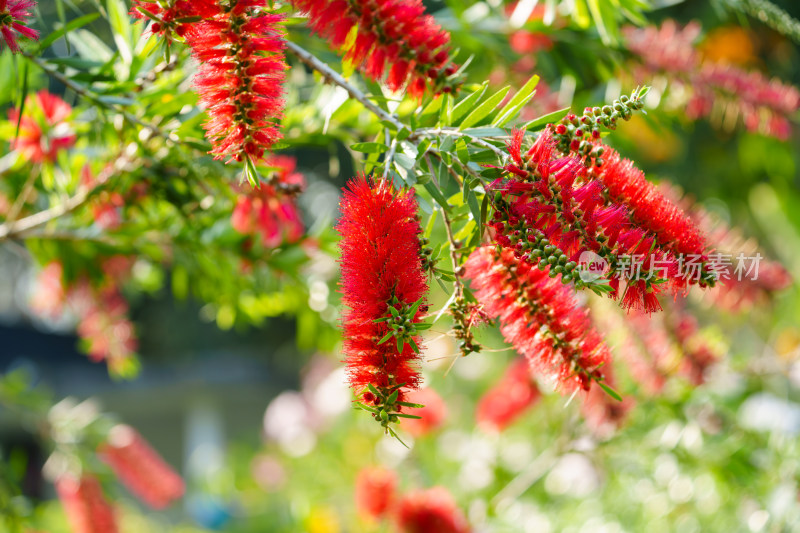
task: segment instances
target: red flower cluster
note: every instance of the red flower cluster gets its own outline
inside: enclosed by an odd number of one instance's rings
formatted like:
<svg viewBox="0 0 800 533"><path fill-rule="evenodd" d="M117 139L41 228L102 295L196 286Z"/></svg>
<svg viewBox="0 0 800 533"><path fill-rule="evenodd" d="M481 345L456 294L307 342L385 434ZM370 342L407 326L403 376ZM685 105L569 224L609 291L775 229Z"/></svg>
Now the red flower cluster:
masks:
<svg viewBox="0 0 800 533"><path fill-rule="evenodd" d="M491 431L501 432L515 421L541 398L541 394L537 387L531 374L530 366L526 359L517 357L508 367L502 378L486 393L480 399L477 406L476 416L479 426Z"/></svg>
<svg viewBox="0 0 800 533"><path fill-rule="evenodd" d="M440 395L433 388L427 387L422 389L409 392L406 396L406 401L425 406L421 408L409 408L408 414L420 416L420 419L404 419L401 424L402 428L415 437L420 437L426 435L442 426L447 416L447 407Z"/></svg>
<svg viewBox="0 0 800 533"><path fill-rule="evenodd" d="M711 116L715 109L719 110L727 122L740 116L748 130L757 131L785 140L791 132L791 125L787 118L800 108L800 92L794 87L776 80L769 80L759 72L749 72L735 66L709 61L701 62L700 55L694 47L694 42L700 31L699 25L692 23L681 29L671 19L658 28L652 26L643 28L628 27L624 31L629 49L640 57L644 64L643 72L639 74L640 79L652 78L654 73L667 72L691 95L686 106L686 114L693 119Z"/></svg>
<svg viewBox="0 0 800 533"><path fill-rule="evenodd" d="M17 41L17 37L14 32L18 34L33 40L38 40L38 32L26 26L32 10L37 3L33 0L0 0L0 34L8 47L13 53L17 53L20 49Z"/></svg>
<svg viewBox="0 0 800 533"><path fill-rule="evenodd" d="M399 90L408 83L408 93L415 97L420 97L428 86L435 92L451 92L456 81L451 78L457 69L450 61L448 52L449 34L436 24L434 18L426 14L421 0L293 0L294 5L300 10L308 14L310 26L339 50L348 45L346 57L373 79L379 81L386 75L386 84L393 91ZM357 28L356 40L350 45L347 38L353 28Z"/></svg>
<svg viewBox="0 0 800 533"><path fill-rule="evenodd" d="M109 433L107 441L98 449L98 453L103 460L108 463L119 479L135 495L155 509L162 509L183 495L185 487L182 479L141 436L135 429L126 425L116 425Z"/></svg>
<svg viewBox="0 0 800 533"><path fill-rule="evenodd" d="M626 207L634 223L656 237L656 244L675 255L681 254L701 256L705 259L706 244L703 235L689 216L669 199L663 195L657 187L646 179L644 174L632 161L622 158L616 150L604 146L603 163L591 169L593 176L605 186L608 194L613 201Z"/></svg>
<svg viewBox="0 0 800 533"><path fill-rule="evenodd" d="M395 299L407 309L423 298L427 290L425 275L421 267L420 226L417 217L417 205L413 191L396 192L389 181L381 180L374 181L361 175L351 181L340 204L341 218L336 228L340 235L342 303L348 308L343 317L344 350L350 383L357 395L368 394L364 397L365 403L374 402L373 394L365 391L369 384L382 391L401 385L400 400L408 390L417 388L421 379L417 365L420 356L409 343L403 343L400 350L394 339L379 343L391 330L387 322L375 322L389 316L390 301ZM420 321L426 308L420 305L409 321L409 325Z"/></svg>
<svg viewBox="0 0 800 533"><path fill-rule="evenodd" d="M398 480L395 472L378 467L362 469L357 476L355 490L356 507L361 514L374 519L381 519L389 513L395 503Z"/></svg>
<svg viewBox="0 0 800 533"><path fill-rule="evenodd" d="M85 346L90 359L96 362L106 360L110 371L117 374L124 374L129 370L137 345L134 327L128 316L129 306L115 285L130 271L131 263L120 256L115 256L106 261L103 267L107 272L109 283L100 287L93 286L85 279L81 279L69 286L64 286L62 265L54 261L43 268L37 281L37 287L31 302L31 308L40 314L52 317L59 316L67 307L79 320L77 330Z"/></svg>
<svg viewBox="0 0 800 533"><path fill-rule="evenodd" d="M468 533L471 529L466 519L447 490L442 487L434 487L426 490L418 490L405 494L400 500L397 506L396 521L400 533Z"/></svg>
<svg viewBox="0 0 800 533"><path fill-rule="evenodd" d="M119 532L114 510L103 494L102 488L97 479L89 475L84 475L77 479L69 475L63 475L55 483L56 492L63 506L73 533L115 533Z"/></svg>
<svg viewBox="0 0 800 533"><path fill-rule="evenodd" d="M303 237L305 230L294 196L303 190L305 183L303 175L295 171L296 159L286 156L271 156L266 161L267 165L278 169L270 183L263 183L254 189L248 188L239 194L231 219L232 225L237 232L247 235L260 234L263 246L273 248L284 242L295 243Z"/></svg>
<svg viewBox="0 0 800 533"><path fill-rule="evenodd" d="M85 284L81 283L74 288L72 307L81 318L77 330L79 335L85 343L89 358L95 362L105 360L111 372L118 374L124 374L138 346L134 326L128 317L129 307L127 302L116 288L96 290Z"/></svg>
<svg viewBox="0 0 800 533"><path fill-rule="evenodd" d="M401 496L398 492L398 479L396 473L379 467L370 467L360 471L356 480L355 494L356 506L361 514L372 519L382 519L391 516L400 533L468 533L471 529L466 519L447 490L442 487L413 491Z"/></svg>
<svg viewBox="0 0 800 533"><path fill-rule="evenodd" d="M72 107L59 97L44 90L28 97L26 102L25 111L20 120L19 109L11 109L8 114L10 121L15 124L19 121L20 126L17 138L11 142L11 148L18 151L25 160L33 163L52 162L56 160L59 151L67 149L74 145L76 137L66 120L72 112Z"/></svg>
<svg viewBox="0 0 800 533"><path fill-rule="evenodd" d="M210 119L204 126L208 137L214 146L211 152L216 158L243 161L248 158L256 162L264 158L264 152L282 137L275 121L281 117L284 104L282 85L287 67L284 58L283 15L263 14L262 10L267 8L267 0L231 0L224 4L218 3L219 13L194 24L186 34L186 39L200 65L194 82L202 104L206 106Z"/></svg>
<svg viewBox="0 0 800 533"><path fill-rule="evenodd" d="M486 225L494 228L497 243L513 252L518 258L541 269L548 268L552 278L560 276L562 282L582 287L585 281L577 268L587 252L605 262L607 269L596 274L609 280L613 297L617 296L621 279L627 283L621 305L627 309L643 309L649 312L661 309L658 299L659 279L681 280L677 262L664 250L658 247L655 237L631 222L629 213L625 206L604 198L604 185L587 174L586 168L576 156L559 156L552 130L547 128L526 153L522 153L523 131L514 131L508 149L512 160L504 167L508 175L492 183L494 220Z"/></svg>
<svg viewBox="0 0 800 533"><path fill-rule="evenodd" d="M568 392L578 389L589 390L593 381L604 381L604 367L610 360L609 352L600 335L592 326L586 311L578 307L570 289L548 275L549 268L544 271L516 258L508 249L498 253L493 247L481 247L471 254L464 266L466 278L470 279L477 299L482 303L487 314L500 320L500 329L505 338L520 354L525 356L534 371L557 382Z"/></svg>

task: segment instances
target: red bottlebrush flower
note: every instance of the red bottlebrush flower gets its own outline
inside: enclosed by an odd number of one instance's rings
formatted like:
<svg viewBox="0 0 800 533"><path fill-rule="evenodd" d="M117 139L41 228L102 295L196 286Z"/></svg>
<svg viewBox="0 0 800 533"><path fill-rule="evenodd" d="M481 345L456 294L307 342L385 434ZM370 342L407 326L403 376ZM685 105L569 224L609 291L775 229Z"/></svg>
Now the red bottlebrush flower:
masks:
<svg viewBox="0 0 800 533"><path fill-rule="evenodd" d="M237 232L247 235L260 233L264 247L275 248L284 242L293 243L299 241L306 232L294 196L303 190L305 181L301 173L295 171L296 163L295 158L284 156L271 156L266 161L268 165L277 169L275 176L267 183L262 183L255 189L248 189L239 194L231 219L231 224Z"/></svg>
<svg viewBox="0 0 800 533"><path fill-rule="evenodd" d="M458 507L449 492L442 487L434 487L429 489L410 492L402 497L398 503L395 517L399 531L403 533L468 533L471 529L464 515Z"/></svg>
<svg viewBox="0 0 800 533"><path fill-rule="evenodd" d="M72 108L59 97L46 91L41 91L27 99L24 112L20 120L19 109L11 109L8 115L11 122L15 124L19 121L20 126L18 138L11 143L11 148L20 152L21 156L27 161L38 163L55 161L60 150L68 149L75 143L76 137L66 120L72 112Z"/></svg>
<svg viewBox="0 0 800 533"><path fill-rule="evenodd" d="M595 177L603 184L613 200L627 208L636 224L656 236L658 245L672 252L676 255L681 254L705 257L706 245L703 235L689 216L679 207L661 193L657 187L646 179L644 173L635 166L630 160L624 159L612 148L604 147L603 164L593 170Z"/></svg>
<svg viewBox="0 0 800 533"><path fill-rule="evenodd" d="M517 30L510 35L509 42L511 49L518 54L527 54L534 53L540 50L550 50L553 45L553 41L545 34L537 32L532 32L525 30Z"/></svg>
<svg viewBox="0 0 800 533"><path fill-rule="evenodd" d="M90 288L78 286L70 295L70 300L82 300L83 310L78 328L78 333L85 344L90 359L96 362L105 360L110 370L118 374L124 374L131 362L138 345L133 324L128 318L128 304L118 290L109 288L96 293Z"/></svg>
<svg viewBox="0 0 800 533"><path fill-rule="evenodd" d="M541 395L532 377L529 363L523 358L517 358L510 364L502 378L486 393L480 399L477 408L476 416L479 426L491 431L500 432L509 426L540 399Z"/></svg>
<svg viewBox="0 0 800 533"><path fill-rule="evenodd" d="M409 390L418 388L421 379L417 365L419 355L410 342L380 341L394 331L387 321L375 322L390 317L390 305L409 321L403 328L413 328L413 324L419 322L426 309L425 305L414 306L423 300L427 287L421 261L420 228L417 216L417 205L413 191L396 192L386 180L373 180L361 175L350 181L341 203L341 218L336 228L341 236L340 249L342 303L347 307L343 317L344 352L350 384L360 397L370 385L386 396L399 387L398 401L402 401ZM420 336L412 334L404 339L419 343Z"/></svg>
<svg viewBox="0 0 800 533"><path fill-rule="evenodd" d="M398 482L396 472L377 467L363 469L358 473L355 488L355 495L356 507L360 513L373 519L381 519L387 515L395 502Z"/></svg>
<svg viewBox="0 0 800 533"><path fill-rule="evenodd" d="M494 221L487 224L494 229L496 242L522 260L543 270L547 268L552 276L581 288L602 277L615 289L608 294L616 298L620 279L627 283L623 307L653 311L660 308L657 298L659 283L664 280L682 280L677 262L667 250L654 245L656 237L635 226L626 207L606 198L604 184L592 178L578 157L560 155L552 131L549 127L523 155L523 132L513 132L508 148L512 162L504 167L508 173L491 184ZM603 266L599 271L588 273L584 270L588 259ZM569 114L566 120L578 123L577 117Z"/></svg>
<svg viewBox="0 0 800 533"><path fill-rule="evenodd" d="M66 305L79 319L77 330L83 346L91 360L97 362L105 359L110 370L114 373L122 375L128 372L132 367L137 341L133 324L127 317L128 309L127 303L117 288L117 284L128 274L132 265L131 259L124 256L113 256L104 262L101 267L107 276L103 283L95 288L83 277L69 286L64 285L62 265L57 262L49 263L40 273L30 307L38 313L54 318L60 315Z"/></svg>
<svg viewBox="0 0 800 533"><path fill-rule="evenodd" d="M769 80L759 72L750 72L724 62L700 61L700 54L693 44L701 29L699 25L692 23L681 29L674 21L668 20L660 27L624 28L628 48L644 63L635 76L640 79L651 79L654 75L666 72L670 74L671 81L689 95L685 114L693 119L718 115L724 118L724 126L739 118L749 130L756 131L784 140L791 134L791 125L787 118L800 107L800 92L794 87L776 80Z"/></svg>
<svg viewBox="0 0 800 533"><path fill-rule="evenodd" d="M16 33L33 40L38 40L38 32L26 26L31 15L31 11L37 3L33 0L0 0L0 34L8 47L14 54L20 51Z"/></svg>
<svg viewBox="0 0 800 533"><path fill-rule="evenodd" d="M185 488L183 480L140 435L135 429L126 425L116 425L109 433L107 441L98 448L99 455L112 469L123 484L134 494L144 502L156 509L162 509L183 495Z"/></svg>
<svg viewBox="0 0 800 533"><path fill-rule="evenodd" d="M656 70L662 70L670 72L691 72L699 63L699 54L694 47L694 43L701 31L701 26L696 23L689 23L683 28L679 28L674 20L666 20L660 28L653 26L638 28L631 26L624 27L623 31L628 49L635 54L639 55L647 67Z"/></svg>
<svg viewBox="0 0 800 533"><path fill-rule="evenodd" d="M347 51L346 57L373 79L379 81L385 77L387 86L395 92L406 85L409 94L419 98L428 86L436 92L451 92L456 82L451 77L457 69L450 61L448 52L449 34L436 24L434 17L426 15L422 0L293 0L294 5L300 10L307 13L312 29L331 42L333 48L342 49L352 29L357 28L356 39Z"/></svg>
<svg viewBox="0 0 800 533"><path fill-rule="evenodd" d="M668 377L672 374L678 362L680 356L676 352L673 340L666 328L663 317L650 317L642 313L631 313L624 318L624 325L630 337L621 351L621 355L625 361L631 374L648 394L656 395L661 393Z"/></svg>
<svg viewBox="0 0 800 533"><path fill-rule="evenodd" d="M570 289L550 277L548 273L519 260L509 251L497 252L493 247L482 247L473 252L465 264L465 277L470 280L477 299L482 303L487 314L500 319L500 330L506 340L522 355L526 357L533 370L558 383L568 392L577 389L589 390L593 381L603 381L603 368L610 360L609 352L601 337L592 326L586 311L578 307Z"/></svg>
<svg viewBox="0 0 800 533"><path fill-rule="evenodd" d="M64 509L69 523L73 533L118 533L118 528L114 510L105 498L100 483L93 476L83 475L79 480L65 474L55 482L56 491Z"/></svg>
<svg viewBox="0 0 800 533"><path fill-rule="evenodd" d="M447 415L447 407L440 395L433 388L427 387L419 390L412 391L406 395L406 401L413 403L424 405L424 408L412 408L408 409L408 414L423 417L419 419L403 419L400 426L415 437L421 437L441 427L444 422Z"/></svg>
<svg viewBox="0 0 800 533"><path fill-rule="evenodd" d="M265 151L282 138L276 121L281 118L284 103L282 86L287 68L282 51L285 45L282 24L285 17L274 14L259 14L267 5L267 0L232 0L213 18L196 23L186 37L195 57L201 63L194 81L201 103L206 107L210 118L204 125L207 136L215 147L211 152L216 158L243 161L248 158L256 162L263 159Z"/></svg>

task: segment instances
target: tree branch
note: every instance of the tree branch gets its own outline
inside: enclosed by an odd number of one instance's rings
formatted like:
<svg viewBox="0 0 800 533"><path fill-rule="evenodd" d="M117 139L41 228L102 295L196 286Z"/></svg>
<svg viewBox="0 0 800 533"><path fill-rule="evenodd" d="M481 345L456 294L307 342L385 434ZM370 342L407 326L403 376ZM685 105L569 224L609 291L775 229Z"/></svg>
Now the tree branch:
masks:
<svg viewBox="0 0 800 533"><path fill-rule="evenodd" d="M379 107L374 103L361 91L345 80L342 76L312 54L293 42L287 41L286 46L299 60L314 70L318 72L327 80L344 89L350 97L358 101L366 108L382 120L390 123L399 130L407 127L395 117Z"/></svg>
<svg viewBox="0 0 800 533"><path fill-rule="evenodd" d="M127 155L123 154L116 159L115 164L106 168L97 177L95 186L82 187L72 196L61 203L44 210L18 220L9 220L0 225L0 242L10 238L23 236L27 232L50 222L77 209L85 203L98 186L106 182L114 173L125 168L131 161Z"/></svg>
<svg viewBox="0 0 800 533"><path fill-rule="evenodd" d="M503 150L480 138L469 134L468 132L462 131L455 128L422 128L412 132L408 139L413 139L420 136L434 136L445 135L460 138L467 138L474 144L478 145L491 150L501 158L501 160L505 158L507 154Z"/></svg>

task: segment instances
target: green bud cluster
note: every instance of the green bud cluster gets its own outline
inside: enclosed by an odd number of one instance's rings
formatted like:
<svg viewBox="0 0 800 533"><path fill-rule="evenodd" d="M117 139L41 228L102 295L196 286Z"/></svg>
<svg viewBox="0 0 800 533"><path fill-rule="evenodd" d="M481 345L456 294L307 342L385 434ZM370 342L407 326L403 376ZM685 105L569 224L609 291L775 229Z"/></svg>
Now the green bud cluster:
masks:
<svg viewBox="0 0 800 533"><path fill-rule="evenodd" d="M482 346L475 341L471 329L470 317L472 309L470 304L467 303L464 297L457 297L450 306L450 313L453 317L454 323L453 328L454 336L459 342L459 349L462 356L466 356L472 353L482 351Z"/></svg>
<svg viewBox="0 0 800 533"><path fill-rule="evenodd" d="M560 274L562 284L574 283L577 288L581 288L583 284L578 272L578 264L574 261L570 261L569 257L556 245L551 243L544 233L534 228L526 228L523 223L519 223L515 226L512 226L506 234L511 242L512 248L526 261L543 271L550 266L549 277L554 278Z"/></svg>
<svg viewBox="0 0 800 533"><path fill-rule="evenodd" d="M624 95L610 104L601 107L585 108L583 115L579 116L570 113L554 126L554 131L558 149L563 153L575 153L581 157L586 165L602 166L604 149L596 146L594 142L600 139L602 130L615 130L619 119L627 121L631 119L634 112L643 110L644 106L643 100L650 88L644 87L633 91L630 96Z"/></svg>
<svg viewBox="0 0 800 533"><path fill-rule="evenodd" d="M414 322L416 314L422 303L423 298L412 304L400 302L394 295L388 304L387 309L389 315L373 321L377 323L385 322L388 326L390 330L376 343L379 345L385 343L394 337L396 342L397 350L399 353L403 351L405 344L409 344L416 353L419 353L419 348L413 337L420 334L422 331L430 328L432 324L419 322Z"/></svg>
<svg viewBox="0 0 800 533"><path fill-rule="evenodd" d="M433 249L429 246L430 242L429 239L422 237L424 238L420 238L420 255L422 270L425 272L432 271L435 267L436 260L433 257Z"/></svg>
<svg viewBox="0 0 800 533"><path fill-rule="evenodd" d="M394 386L378 388L370 384L361 396L362 401L355 403L358 407L371 413L373 418L381 424L386 430L386 432L397 438L396 434L390 426L390 424L398 422L400 418L418 419L422 417L416 415L412 415L401 412L403 407L412 408L421 408L425 405L400 401L400 389L407 384L403 383Z"/></svg>

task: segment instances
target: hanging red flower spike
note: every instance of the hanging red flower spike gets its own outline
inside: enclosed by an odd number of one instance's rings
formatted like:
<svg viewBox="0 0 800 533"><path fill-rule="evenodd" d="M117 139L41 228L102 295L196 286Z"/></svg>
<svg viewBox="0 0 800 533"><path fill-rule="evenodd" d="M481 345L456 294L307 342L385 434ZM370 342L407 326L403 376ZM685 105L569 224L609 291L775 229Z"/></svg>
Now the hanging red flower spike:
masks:
<svg viewBox="0 0 800 533"><path fill-rule="evenodd" d="M210 117L204 125L208 138L212 141L214 158L257 162L263 159L265 151L282 138L277 122L281 118L284 105L283 88L286 66L283 50L285 44L282 15L262 13L268 4L266 0L232 0L225 4L220 4L221 12L212 18L194 24L186 39L200 65L194 83L200 98Z"/></svg>
<svg viewBox="0 0 800 533"><path fill-rule="evenodd" d="M384 425L397 419L395 414L400 411L407 392L418 387L421 380L418 367L421 318L425 314L424 298L427 288L421 260L420 227L417 216L417 205L413 191L396 192L389 181L360 176L350 181L340 205L341 217L336 229L341 236L341 282L342 302L346 308L342 321L345 359L350 384L362 401Z"/></svg>

